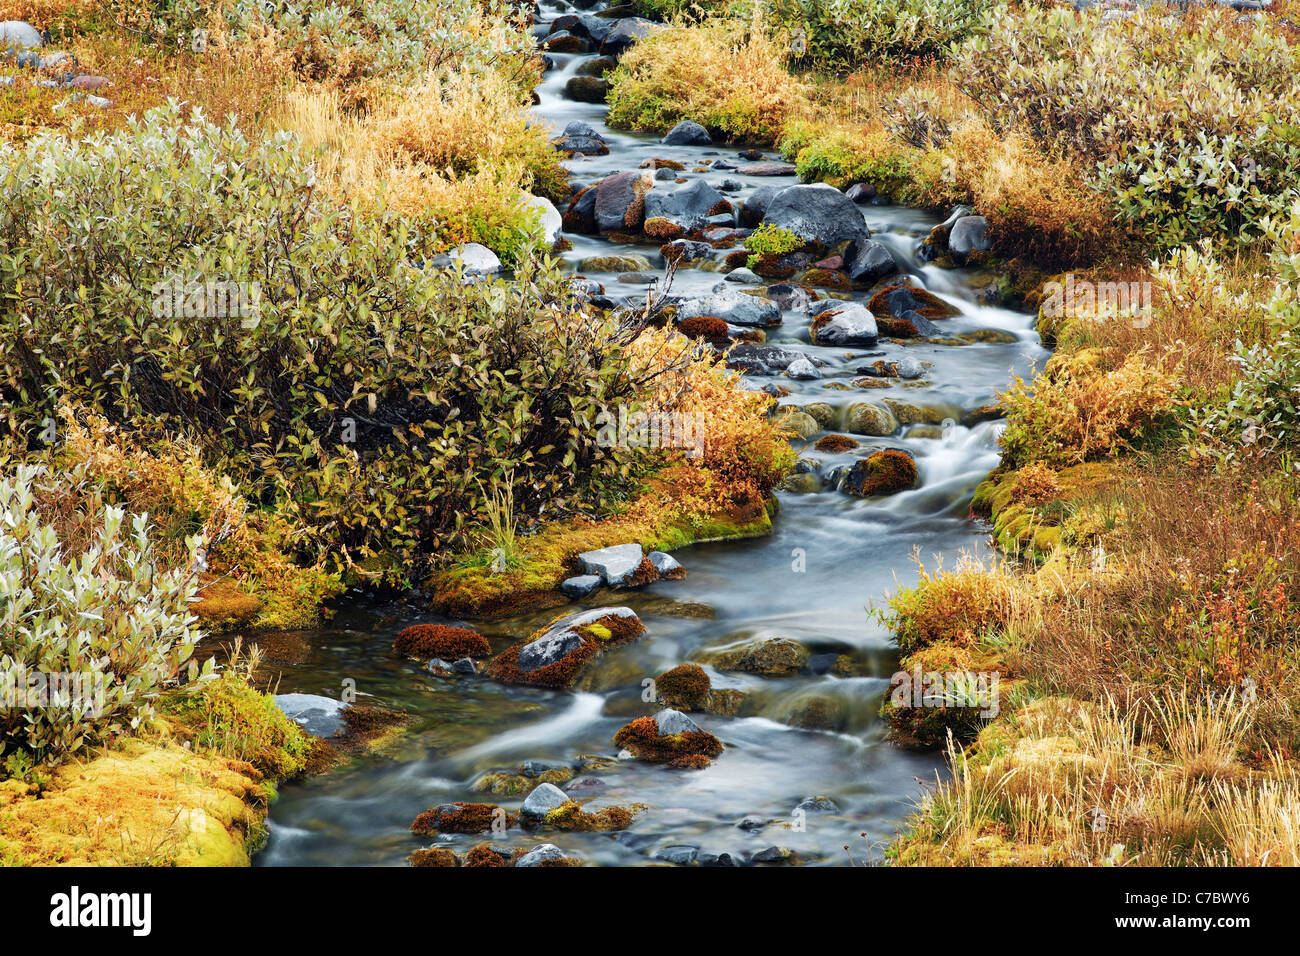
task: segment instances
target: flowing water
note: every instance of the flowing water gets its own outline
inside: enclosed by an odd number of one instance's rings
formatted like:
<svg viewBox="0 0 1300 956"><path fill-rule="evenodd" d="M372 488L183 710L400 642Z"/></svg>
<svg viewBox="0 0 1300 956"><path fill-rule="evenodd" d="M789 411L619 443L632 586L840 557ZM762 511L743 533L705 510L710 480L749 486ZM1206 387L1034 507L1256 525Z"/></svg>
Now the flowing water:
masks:
<svg viewBox="0 0 1300 956"><path fill-rule="evenodd" d="M727 745L724 755L703 772L680 772L628 760L580 776L591 784L592 806L639 803L648 808L625 833L534 834L513 830L496 841L505 848L551 842L596 864L646 864L660 848L685 845L738 858L773 845L791 848L808 864L834 864L870 860L943 765L937 756L908 753L890 744L877 710L899 658L887 631L869 613L891 589L915 581L914 550L928 562L982 550L987 531L967 517L970 492L997 462L997 422L968 428L950 424L934 437L866 439L863 446L904 447L917 458L921 479L918 489L884 498L858 499L833 490L799 494L782 492L773 534L764 538L694 546L675 553L690 575L633 592L599 592L583 604L626 604L638 612L649 631L639 642L600 658L589 691L570 693L504 686L476 677L439 679L390 652L395 632L410 623L437 619L412 609L347 601L328 629L310 634L307 659L282 669L279 690L339 696L342 681L354 681L362 701L407 709L415 718L396 750L359 759L330 774L286 784L270 814L270 841L254 862L263 865L402 864L413 849L433 843L408 832L413 817L434 805L459 800L488 800L515 810L518 800L474 793L470 785L487 771L513 771L526 758L568 764L581 755L616 755L610 738L630 718L654 711L641 697L643 680L686 660L697 650L752 636L786 636L806 642L819 662L848 651L868 676L845 678L825 674L778 680L711 671L714 686L743 689L748 695L740 717L695 716ZM870 205L861 207L874 237L888 244L912 279L961 309L961 315L942 322L946 333L998 328L1015 340L959 346L883 343L871 352L890 359L906 354L928 363L921 388L845 389L866 352L810 346L807 315L790 311L767 338L824 360L824 379L801 382L752 376L755 388L774 380L792 391L785 403L826 402L842 410L854 402L890 397L951 410L951 418L991 400L1015 373L1027 377L1046 356L1026 315L977 303L969 273L921 265L915 250L937 220L913 209ZM729 147L665 147L652 137L611 131L603 125L604 106L568 102L560 92L586 56L552 55L555 65L540 88L537 116L558 131L573 119L588 122L607 138L610 155L570 161L574 181L583 185L651 158L676 159L691 168L719 157L744 166ZM474 623L500 651L565 609L554 609L502 621ZM664 269L652 247L619 247L603 237L566 235L574 246L564 257L574 265L585 256L640 252ZM823 701L832 717L829 730L798 730L784 721L812 698ZM671 291L679 295L706 291L722 280L722 273L682 268ZM795 177L755 178L721 171L705 175L713 184L730 177L744 184L733 202L759 186L793 184ZM839 811L791 816L797 803L811 794L831 797ZM645 293L616 276L588 272L614 297ZM809 446L800 454L825 468L854 461L864 450L837 455L818 453ZM441 837L438 844L466 850L484 837ZM734 825L750 813L772 821L756 831Z"/></svg>

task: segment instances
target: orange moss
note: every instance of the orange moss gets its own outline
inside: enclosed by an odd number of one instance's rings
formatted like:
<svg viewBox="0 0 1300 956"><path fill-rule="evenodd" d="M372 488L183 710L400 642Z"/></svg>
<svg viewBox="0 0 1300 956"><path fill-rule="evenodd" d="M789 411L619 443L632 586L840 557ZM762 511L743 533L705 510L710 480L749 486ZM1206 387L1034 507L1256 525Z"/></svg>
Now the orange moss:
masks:
<svg viewBox="0 0 1300 956"><path fill-rule="evenodd" d="M852 284L846 274L837 271L821 268L814 268L803 271L797 278L797 282L813 286L846 292L851 290Z"/></svg>
<svg viewBox="0 0 1300 956"><path fill-rule="evenodd" d="M655 763L670 763L686 757L700 757L707 761L720 755L723 751L723 746L716 736L703 731L691 731L679 734L660 736L657 722L652 716L638 718L621 728L612 739L615 745L628 750L640 759Z"/></svg>
<svg viewBox="0 0 1300 956"><path fill-rule="evenodd" d="M841 453L859 447L858 441L848 436L835 434L825 436L818 440L814 446L816 450L829 453Z"/></svg>
<svg viewBox="0 0 1300 956"><path fill-rule="evenodd" d="M914 487L919 479L917 467L911 456L901 450L885 449L856 462L844 482L844 488L851 494L865 497L870 496L891 494Z"/></svg>
<svg viewBox="0 0 1300 956"><path fill-rule="evenodd" d="M404 628L397 636L394 642L394 649L403 656L422 658L439 658L452 661L467 657L486 657L492 652L487 639L477 632L468 628L442 625L420 624Z"/></svg>
<svg viewBox="0 0 1300 956"><path fill-rule="evenodd" d="M907 289L917 302L916 312L925 318L933 320L949 318L959 314L956 309L932 293L918 287L904 284L896 284L880 290L869 300L868 309L877 317L878 327L881 317L893 316L887 301L889 294L899 289Z"/></svg>
<svg viewBox="0 0 1300 956"><path fill-rule="evenodd" d="M625 829L632 823L639 808L631 808L616 806L601 809L593 813L585 811L577 802L571 800L546 814L542 824L565 832L596 832L621 830Z"/></svg>
<svg viewBox="0 0 1300 956"><path fill-rule="evenodd" d="M708 699L711 688L711 680L700 665L687 663L676 666L655 678L655 690L658 699L677 709L695 710L703 706Z"/></svg>
<svg viewBox="0 0 1300 956"><path fill-rule="evenodd" d="M457 802L436 807L419 814L411 826L411 832L421 836L442 832L472 834L488 832L502 810L496 804ZM517 818L505 813L504 820L507 827L517 824Z"/></svg>
<svg viewBox="0 0 1300 956"><path fill-rule="evenodd" d="M684 235L685 231L682 227L663 217L653 217L646 220L643 226L643 230L647 236L663 240L670 240L678 238ZM667 247L660 248L661 255L669 256L664 251Z"/></svg>
<svg viewBox="0 0 1300 956"><path fill-rule="evenodd" d="M416 867L455 867L459 864L453 851L448 848L427 848L414 851L409 858L412 865Z"/></svg>
<svg viewBox="0 0 1300 956"><path fill-rule="evenodd" d="M628 643L644 633L645 627L638 618L609 615L578 629L583 642L563 658L525 673L518 665L519 652L524 646L545 634L549 628L543 628L507 649L490 662L485 672L489 678L505 683L560 689L571 687L589 661L610 647Z"/></svg>
<svg viewBox="0 0 1300 956"><path fill-rule="evenodd" d="M729 340L729 331L727 323L722 319L712 316L695 316L684 320L678 324L678 330L684 335L692 339L701 338L713 344L726 344Z"/></svg>

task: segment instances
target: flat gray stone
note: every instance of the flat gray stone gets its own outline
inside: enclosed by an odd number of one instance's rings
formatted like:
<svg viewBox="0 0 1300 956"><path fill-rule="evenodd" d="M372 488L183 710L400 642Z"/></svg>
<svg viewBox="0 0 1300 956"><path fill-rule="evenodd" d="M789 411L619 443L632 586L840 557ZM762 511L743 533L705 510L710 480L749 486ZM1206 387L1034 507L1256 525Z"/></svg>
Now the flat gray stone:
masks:
<svg viewBox="0 0 1300 956"><path fill-rule="evenodd" d="M577 599L585 597L597 590L602 585L602 578L595 574L585 574L568 578L559 586L566 596Z"/></svg>
<svg viewBox="0 0 1300 956"><path fill-rule="evenodd" d="M684 302L678 308L677 316L679 320L700 316L714 316L732 325L755 327L768 327L781 324L781 313L776 304L764 298L733 289L724 289Z"/></svg>
<svg viewBox="0 0 1300 956"><path fill-rule="evenodd" d="M642 561L643 553L640 544L631 543L608 547L579 554L578 558L580 566L586 575L598 575L608 587L619 587L625 585L635 574Z"/></svg>

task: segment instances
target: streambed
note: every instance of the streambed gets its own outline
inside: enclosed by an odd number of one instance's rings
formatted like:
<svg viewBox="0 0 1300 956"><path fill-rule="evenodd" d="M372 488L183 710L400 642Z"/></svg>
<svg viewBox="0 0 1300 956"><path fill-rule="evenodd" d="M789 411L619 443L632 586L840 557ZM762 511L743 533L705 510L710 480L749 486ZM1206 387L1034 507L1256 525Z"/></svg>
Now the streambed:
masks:
<svg viewBox="0 0 1300 956"><path fill-rule="evenodd" d="M896 587L915 581L914 549L929 563L984 549L987 532L967 516L970 493L997 462L997 422L961 426L961 412L985 404L1017 374L1028 377L1047 356L1032 328L1032 316L982 304L975 272L923 265L916 251L937 220L919 211L888 205L860 206L873 238L885 243L911 278L961 311L942 323L946 334L998 329L998 340L955 346L912 341L864 350L809 345L807 314L788 310L766 339L822 360L821 378L798 382L781 375L750 375L754 388L773 381L791 391L784 404L828 403L837 410L839 433L849 404L889 398L953 411L942 427L861 440L864 447L903 447L915 456L921 479L917 489L882 498L856 499L836 490L778 493L781 509L765 538L693 546L674 553L689 575L630 592L601 592L569 609L612 603L633 607L648 629L645 638L598 658L588 690L570 693L500 685L481 677L439 678L391 653L393 636L407 624L437 620L414 609L347 600L329 628L306 635L306 659L282 668L278 690L338 697L344 680L354 681L361 701L408 710L414 719L396 749L361 758L327 775L286 784L269 816L270 838L256 865L403 864L412 850L435 843L408 832L413 817L438 803L487 800L516 810L519 799L474 793L472 783L487 772L513 771L525 760L572 765L580 755L616 756L611 737L626 721L656 709L642 700L642 681L689 659L695 651L749 637L787 636L808 644L816 660L849 653L863 676L838 677L826 672L780 680L710 670L714 686L746 691L746 705L735 719L697 714L698 723L725 743L726 753L705 771L681 772L629 760L580 774L582 800L647 807L628 830L618 833L530 833L513 829L495 841L505 849L549 842L594 864L631 865L692 858L683 848L743 860L770 846L787 848L808 865L879 861L880 848L943 765L939 756L913 754L892 746L877 712L899 658L888 632L867 612ZM558 132L575 120L589 123L609 144L609 155L575 158L567 164L580 186L654 158L677 160L687 171L720 158L743 167L734 147L661 145L658 138L610 130L603 124L604 106L565 100L562 88L590 56L551 54L554 64L540 88L536 116ZM928 365L919 384L891 378L889 387L864 391L851 386L858 367L880 357L892 362L904 354ZM567 234L570 265L592 256L644 254L661 275L665 264L652 246L622 246L605 237ZM493 622L468 622L489 637L496 653L565 610L549 610ZM749 176L731 170L699 174L714 184L726 177L740 186L727 197L737 204L758 187L794 185L795 177ZM672 292L686 296L706 293L724 279L720 271L679 269ZM861 457L863 448L837 455L814 451L810 440L800 453L823 473ZM644 287L610 274L583 270L614 298L644 294ZM811 700L830 716L823 730L794 727ZM828 797L837 809L792 816L796 804L813 795ZM443 836L435 842L463 853L486 837ZM767 822L750 829L736 824L749 814ZM568 10L562 3L545 9L549 17Z"/></svg>

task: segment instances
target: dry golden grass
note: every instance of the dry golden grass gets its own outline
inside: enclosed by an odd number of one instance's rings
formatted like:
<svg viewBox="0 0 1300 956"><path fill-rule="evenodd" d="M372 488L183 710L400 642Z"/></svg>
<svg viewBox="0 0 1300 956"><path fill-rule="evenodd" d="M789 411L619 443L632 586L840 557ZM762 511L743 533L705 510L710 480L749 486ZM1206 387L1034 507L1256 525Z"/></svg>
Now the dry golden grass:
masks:
<svg viewBox="0 0 1300 956"><path fill-rule="evenodd" d="M757 13L749 24L721 19L693 25L677 20L669 29L639 42L624 55L612 78L609 120L613 126L664 133L682 119L692 120L737 142L773 143L781 136L787 119L805 103L810 87L785 71L783 49L770 37Z"/></svg>
<svg viewBox="0 0 1300 956"><path fill-rule="evenodd" d="M432 80L413 94L391 96L368 115L346 110L339 92L320 88L290 91L278 113L276 124L297 134L307 151L315 156L323 187L339 200L373 210L383 205L421 226L435 231L443 247L477 240L507 257L524 246L534 224L521 205L528 189L545 196L559 194L565 175L542 130L526 128L526 117L511 87L499 78L476 86L462 80Z"/></svg>
<svg viewBox="0 0 1300 956"><path fill-rule="evenodd" d="M1088 705L1060 697L1038 700L983 732L973 752L951 751L955 779L925 798L909 832L890 849L898 863L927 865L1061 864L1066 865L1283 865L1296 861L1299 785L1294 772L1275 761L1265 773L1244 773L1233 758L1253 717L1252 708L1231 696L1197 703L1176 691L1126 704L1109 697Z"/></svg>

